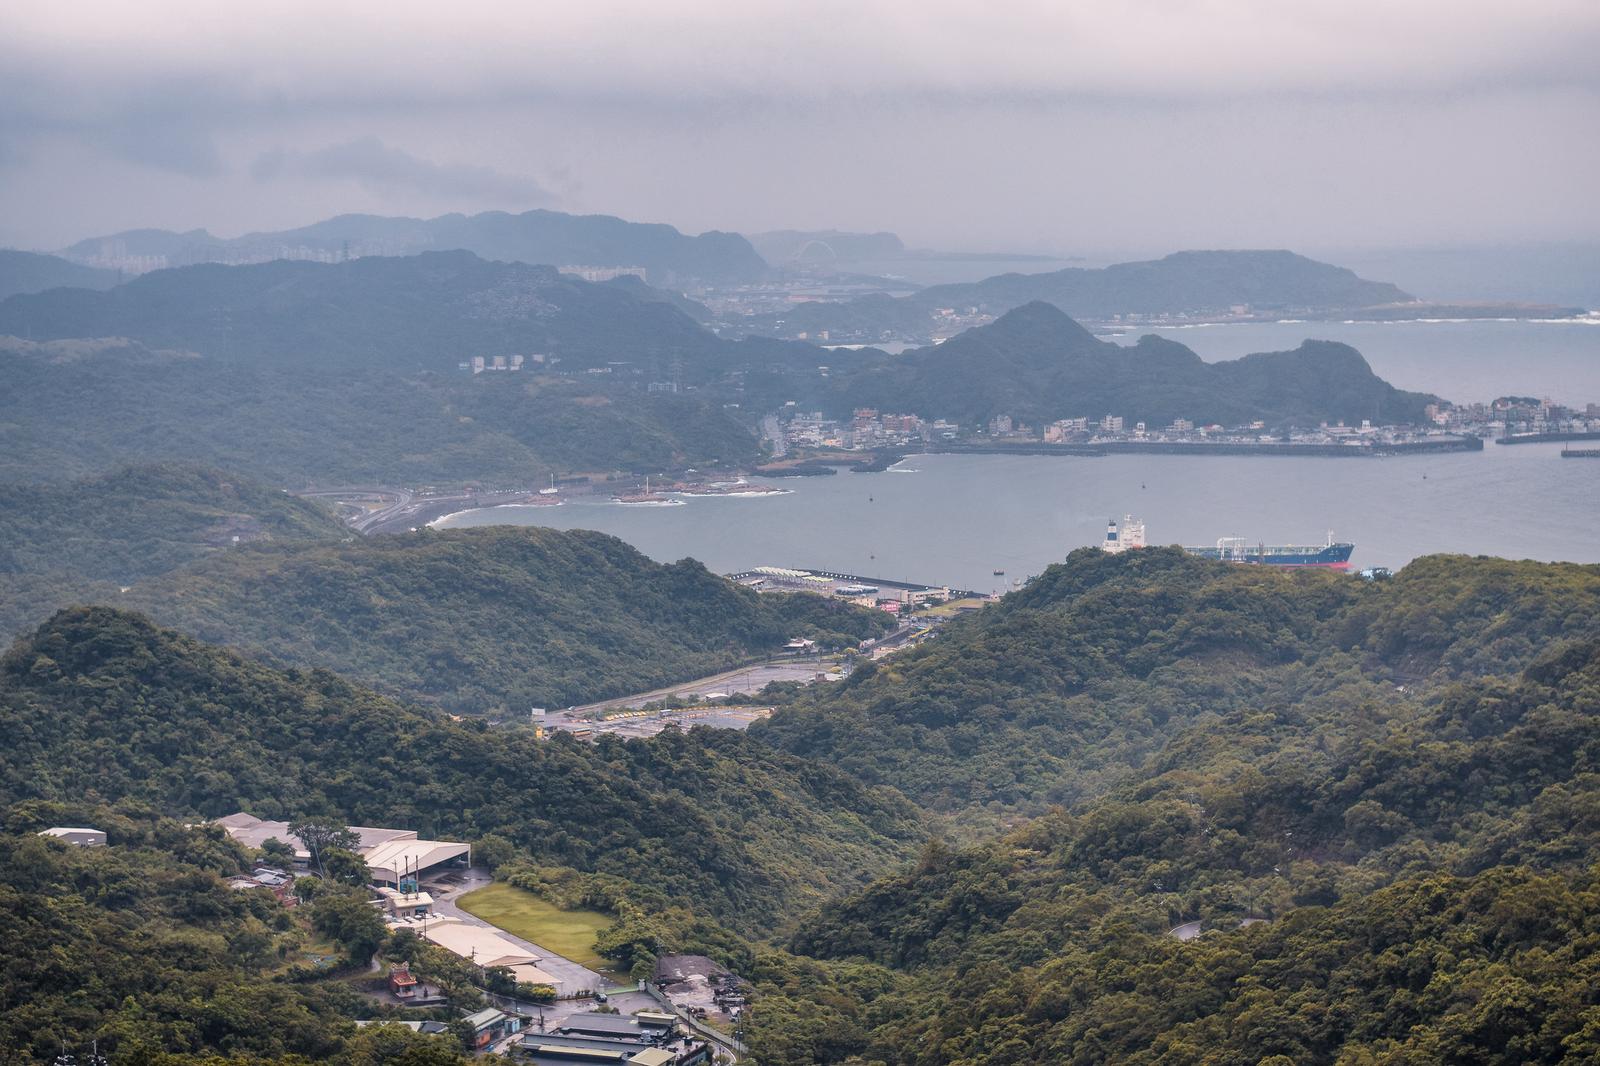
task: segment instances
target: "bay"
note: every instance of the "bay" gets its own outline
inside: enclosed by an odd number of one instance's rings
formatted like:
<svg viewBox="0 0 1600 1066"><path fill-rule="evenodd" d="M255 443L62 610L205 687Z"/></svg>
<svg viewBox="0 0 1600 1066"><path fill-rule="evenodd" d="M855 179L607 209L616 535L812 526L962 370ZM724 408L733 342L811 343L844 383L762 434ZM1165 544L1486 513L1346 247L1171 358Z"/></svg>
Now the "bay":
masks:
<svg viewBox="0 0 1600 1066"><path fill-rule="evenodd" d="M720 573L767 565L836 570L869 576L999 592L1080 547L1099 543L1108 518L1130 512L1146 522L1150 544L1208 544L1228 535L1269 543L1321 543L1329 529L1356 545L1352 566L1400 566L1419 555L1446 552L1600 563L1600 460L1561 458L1557 445L1489 446L1482 452L1378 459L1120 455L1094 457L925 455L901 465L916 472L851 473L767 483L792 490L787 495L751 498L695 497L682 507L644 508L577 500L560 507L503 507L464 512L439 523L450 528L500 523L594 529L616 535L662 562L693 556Z"/></svg>
<svg viewBox="0 0 1600 1066"><path fill-rule="evenodd" d="M917 472L854 473L766 482L789 493L757 498L694 497L681 507L631 507L578 498L562 507L504 507L461 513L438 523L448 528L499 523L595 529L618 536L660 561L694 557L721 573L767 564L837 571L996 592L1104 536L1106 519L1130 513L1145 521L1150 543L1210 544L1234 535L1255 543L1321 543L1329 530L1355 545L1353 567L1399 566L1420 555L1444 552L1600 563L1600 460L1560 458L1560 445L1489 445L1481 452L1371 458L1121 455L1098 457L928 455L901 464ZM1379 374L1399 386L1470 402L1505 395L1550 396L1574 406L1600 401L1600 322L1462 322L1362 323L1246 323L1131 331L1117 342L1130 344L1142 331L1170 335L1211 361L1294 347L1307 337L1340 340L1359 348Z"/></svg>

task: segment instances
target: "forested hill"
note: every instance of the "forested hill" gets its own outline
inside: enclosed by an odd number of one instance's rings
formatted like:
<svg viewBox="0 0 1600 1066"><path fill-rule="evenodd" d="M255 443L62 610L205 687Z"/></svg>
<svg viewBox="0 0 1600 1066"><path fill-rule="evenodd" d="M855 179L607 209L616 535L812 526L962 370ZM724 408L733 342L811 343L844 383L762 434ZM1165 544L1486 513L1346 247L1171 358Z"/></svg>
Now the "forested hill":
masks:
<svg viewBox="0 0 1600 1066"><path fill-rule="evenodd" d="M1589 1062L1600 1056L1600 878L1600 825L1593 815L1600 792L1600 641L1557 644L1521 676L1461 682L1421 698L1398 693L1360 701L1335 688L1295 708L1273 701L1222 713L1185 731L1138 781L1097 802L1044 817L996 843L960 853L931 846L916 867L824 912L795 939L797 949L827 957L869 959L910 973L898 991L850 1014L855 1040L835 1053L901 1066L959 1063L1108 1062L1144 1063ZM828 991L802 992L757 1006L756 1043L780 1040ZM1191 921L1209 932L1185 943L1168 931Z"/></svg>
<svg viewBox="0 0 1600 1066"><path fill-rule="evenodd" d="M749 464L759 459L756 437L720 401L704 394L651 394L641 375L536 376L532 371L473 374L450 367L416 373L253 365L119 341L27 341L0 340L0 480L53 480L102 472L130 462L184 461L214 465L281 485L330 484L543 484L553 472L626 470L646 472L672 468Z"/></svg>
<svg viewBox="0 0 1600 1066"><path fill-rule="evenodd" d="M346 539L350 534L334 514L319 505L238 476L205 467L179 464L127 466L103 475L60 484L0 484L0 575L62 573L125 584L176 568L213 551L253 542L289 543Z"/></svg>
<svg viewBox="0 0 1600 1066"><path fill-rule="evenodd" d="M0 249L0 299L23 293L34 293L57 287L73 287L97 289L109 288L119 283L121 279L117 271L98 269L78 264L59 257L10 249Z"/></svg>
<svg viewBox="0 0 1600 1066"><path fill-rule="evenodd" d="M970 309L997 316L1035 300L1049 303L1071 316L1099 320L1128 315L1227 313L1233 306L1248 305L1252 310L1315 313L1407 301L1413 298L1392 284L1364 280L1351 271L1284 251L1181 251L1158 260L1117 264L1103 268L1071 268L1041 274L1004 274L973 283L934 286L899 299L878 296L842 303L807 303L783 311L781 327L774 318L755 325L779 336L792 336L801 331L831 330L838 337L877 340L887 334L927 339L936 328L934 313L941 308Z"/></svg>
<svg viewBox="0 0 1600 1066"><path fill-rule="evenodd" d="M314 813L355 824L405 826L428 836L467 840L500 833L540 862L608 873L661 890L746 931L769 931L798 909L857 883L906 856L920 830L912 809L897 797L864 788L834 770L775 752L735 731L701 730L626 743L607 736L590 745L563 736L537 742L530 730L454 721L392 702L325 671L282 672L156 627L140 616L101 607L63 611L0 658L0 805L47 799L84 811L98 804L148 806L172 815L214 817L241 809L273 819Z"/></svg>
<svg viewBox="0 0 1600 1066"><path fill-rule="evenodd" d="M490 261L460 250L403 257L372 257L334 264L280 260L245 266L206 265L150 272L112 290L62 289L0 301L0 332L39 340L123 336L153 347L195 351L221 361L316 367L366 367L454 373L459 362L477 357L549 355L575 370L620 360L629 365L691 357L714 350L719 343L679 309L631 280L593 284L557 272L554 267Z"/></svg>
<svg viewBox="0 0 1600 1066"><path fill-rule="evenodd" d="M1600 636L1600 567L1441 556L1416 560L1392 580L1367 583L1338 574L1211 563L1168 547L1114 555L1083 548L995 606L946 628L939 640L853 674L844 684L805 693L756 731L778 747L837 765L868 782L895 785L920 803L978 825L991 825L1013 811L1034 812L1104 793L1186 728L1260 710L1295 719L1313 707L1335 707L1356 716L1379 713L1398 686L1432 686L1454 678L1519 669L1556 641Z"/></svg>
<svg viewBox="0 0 1600 1066"><path fill-rule="evenodd" d="M694 279L723 282L760 280L767 266L747 240L737 234L712 231L695 236L685 235L670 225L637 223L602 215L578 216L546 210L534 210L523 213L487 212L474 215L451 214L429 219L346 214L293 230L255 233L236 238L218 238L201 229L182 233L159 230L138 230L80 241L62 253L71 259L91 261L110 256L148 257L173 267L208 262L249 262L319 253L326 256L398 256L436 250L466 250L487 258L557 266L644 267L655 284L685 284Z"/></svg>
<svg viewBox="0 0 1600 1066"><path fill-rule="evenodd" d="M0 484L0 647L63 607L75 603L115 601L120 587L179 567L204 555L252 543L298 544L345 539L352 535L330 511L245 478L201 466L168 464L122 467L106 474L65 483Z"/></svg>
<svg viewBox="0 0 1600 1066"><path fill-rule="evenodd" d="M149 612L157 620L203 639L298 665L325 667L391 694L435 703L457 713L525 715L530 706L558 707L641 691L716 672L777 651L786 640L802 635L832 646L851 646L892 626L888 615L809 595L761 595L712 574L695 560L659 565L619 539L594 532L522 527L488 527L368 538L319 546L247 548L211 557L181 571L138 585L115 602Z"/></svg>
<svg viewBox="0 0 1600 1066"><path fill-rule="evenodd" d="M1201 424L1235 425L1259 420L1273 426L1370 419L1376 424L1422 422L1429 395L1399 391L1375 375L1360 353L1345 344L1307 340L1295 351L1257 354L1210 364L1184 345L1149 334L1129 348L1098 340L1059 309L1038 301L1014 309L991 324L966 331L942 344L907 351L842 378L838 409L859 406L906 411L970 423L1005 413L1032 423L1070 417L1097 417L1109 413L1161 427L1180 417Z"/></svg>

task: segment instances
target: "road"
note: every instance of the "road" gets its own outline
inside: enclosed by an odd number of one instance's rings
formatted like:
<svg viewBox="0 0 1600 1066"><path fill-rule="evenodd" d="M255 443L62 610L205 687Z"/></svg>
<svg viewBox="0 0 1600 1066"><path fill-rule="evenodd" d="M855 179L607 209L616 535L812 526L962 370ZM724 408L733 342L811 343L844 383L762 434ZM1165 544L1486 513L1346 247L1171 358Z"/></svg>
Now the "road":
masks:
<svg viewBox="0 0 1600 1066"><path fill-rule="evenodd" d="M1202 921L1194 921L1176 926L1168 931L1168 935L1172 936L1181 941L1189 941L1201 936L1202 931Z"/></svg>
<svg viewBox="0 0 1600 1066"><path fill-rule="evenodd" d="M404 532L426 524L444 515L458 511L527 501L538 497L530 490L512 490L496 492L463 492L443 494L418 495L409 490L383 487L357 486L303 491L298 496L334 502L345 514L347 525L360 534Z"/></svg>
<svg viewBox="0 0 1600 1066"><path fill-rule="evenodd" d="M355 517L347 519L348 524L359 533L367 533L376 526L400 518L410 510L415 497L409 490L377 487L357 487L305 491L295 494L301 497L334 501L357 513ZM381 506L362 512L362 505L369 503L381 504Z"/></svg>
<svg viewBox="0 0 1600 1066"><path fill-rule="evenodd" d="M605 700L574 707L567 714L574 718L597 711L638 707L674 696L686 698L719 691L731 695L758 692L772 681L811 681L820 673L830 673L838 669L836 664L826 660L808 658L776 660L754 664L702 678L627 696Z"/></svg>
<svg viewBox="0 0 1600 1066"><path fill-rule="evenodd" d="M764 438L771 444L772 454L774 460L785 458L787 451L787 444L781 427L776 415L768 415L761 420L761 431Z"/></svg>

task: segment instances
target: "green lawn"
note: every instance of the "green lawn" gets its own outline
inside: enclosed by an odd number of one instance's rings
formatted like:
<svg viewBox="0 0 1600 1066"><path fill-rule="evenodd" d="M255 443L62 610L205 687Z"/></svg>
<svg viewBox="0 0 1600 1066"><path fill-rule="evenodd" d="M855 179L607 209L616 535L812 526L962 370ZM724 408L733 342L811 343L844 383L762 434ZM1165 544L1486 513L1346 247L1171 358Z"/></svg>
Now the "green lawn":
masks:
<svg viewBox="0 0 1600 1066"><path fill-rule="evenodd" d="M613 918L601 913L585 910L562 910L541 897L504 883L494 883L462 896L457 904L465 911L504 930L585 966L598 969L607 963L595 950L595 940L598 933L612 924Z"/></svg>

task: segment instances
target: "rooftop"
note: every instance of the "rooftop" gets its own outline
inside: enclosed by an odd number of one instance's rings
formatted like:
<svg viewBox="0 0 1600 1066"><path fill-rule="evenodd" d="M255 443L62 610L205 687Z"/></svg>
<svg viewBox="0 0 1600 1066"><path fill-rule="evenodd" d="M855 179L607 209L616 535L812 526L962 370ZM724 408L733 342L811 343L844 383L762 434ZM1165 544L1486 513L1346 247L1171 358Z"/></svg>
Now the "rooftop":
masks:
<svg viewBox="0 0 1600 1066"><path fill-rule="evenodd" d="M426 869L470 852L469 844L419 839L415 831L382 827L346 826L358 839L357 847L376 880L398 880L401 873ZM311 855L303 842L290 832L288 822L257 818L245 812L238 812L215 820L233 839L248 847L259 849L271 838L292 846L297 860L308 861Z"/></svg>
<svg viewBox="0 0 1600 1066"><path fill-rule="evenodd" d="M467 1015L463 1020L471 1029L476 1030L498 1023L508 1017L503 1011L495 1008L486 1008L472 1014Z"/></svg>

